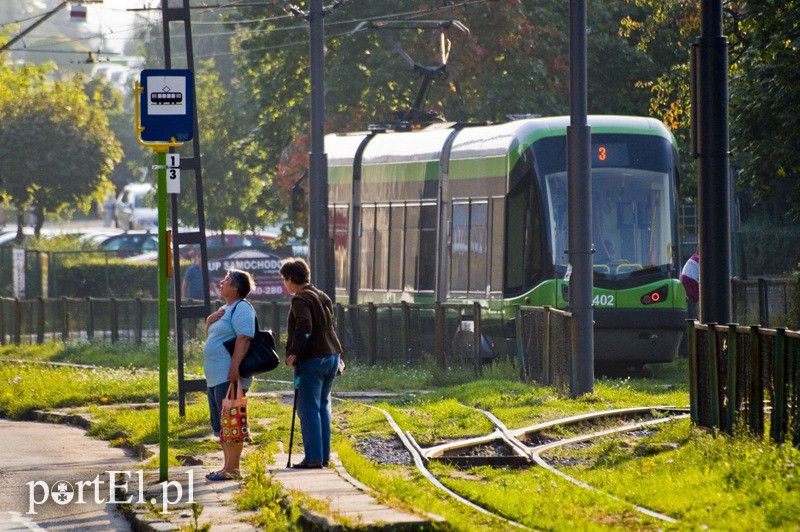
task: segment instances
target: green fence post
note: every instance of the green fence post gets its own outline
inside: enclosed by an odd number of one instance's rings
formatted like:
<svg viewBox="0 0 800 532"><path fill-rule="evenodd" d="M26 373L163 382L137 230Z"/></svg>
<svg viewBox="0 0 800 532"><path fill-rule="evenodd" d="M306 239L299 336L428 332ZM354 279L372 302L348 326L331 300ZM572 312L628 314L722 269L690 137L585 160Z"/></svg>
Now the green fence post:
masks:
<svg viewBox="0 0 800 532"><path fill-rule="evenodd" d="M786 357L785 328L778 328L776 331L774 361L774 372L773 376L774 388L774 395L772 399L771 436L772 441L779 444L785 440L786 430L786 376L785 369Z"/></svg>
<svg viewBox="0 0 800 532"><path fill-rule="evenodd" d="M524 382L530 382L530 377L528 374L527 366L528 366L525 354L523 335L522 313L520 305L515 305L515 331L517 356L520 366L520 379Z"/></svg>
<svg viewBox="0 0 800 532"><path fill-rule="evenodd" d="M688 355L689 384L690 406L690 418L694 426L698 426L698 389L699 385L698 381L697 360L698 355L697 348L697 331L694 320L687 320L686 328Z"/></svg>
<svg viewBox="0 0 800 532"><path fill-rule="evenodd" d="M552 383L551 375L552 344L552 318L551 307L545 305L544 309L543 320L543 327L542 358L542 366L541 385L548 386Z"/></svg>
<svg viewBox="0 0 800 532"><path fill-rule="evenodd" d="M87 338L90 340L94 338L94 305L91 297L86 297L87 311Z"/></svg>
<svg viewBox="0 0 800 532"><path fill-rule="evenodd" d="M434 307L434 345L435 357L438 368L444 370L446 367L446 361L444 347L444 321L444 311L440 302L435 302Z"/></svg>
<svg viewBox="0 0 800 532"><path fill-rule="evenodd" d="M410 333L410 310L407 302L402 300L400 309L401 311L401 350L403 354L403 362L406 363L411 361L410 353L410 341L409 337Z"/></svg>
<svg viewBox="0 0 800 532"><path fill-rule="evenodd" d="M737 406L737 360L738 356L737 345L737 333L735 324L727 324L727 346L728 350L727 357L727 389L726 430L729 435L734 435Z"/></svg>
<svg viewBox="0 0 800 532"><path fill-rule="evenodd" d="M118 343L119 339L119 321L117 299L113 297L110 300L110 312L111 340L112 344Z"/></svg>
<svg viewBox="0 0 800 532"><path fill-rule="evenodd" d="M68 300L66 296L61 296L62 324L61 337L62 335L62 342L65 342L69 340L69 321Z"/></svg>
<svg viewBox="0 0 800 532"><path fill-rule="evenodd" d="M14 321L13 325L14 335L14 345L21 345L22 321L22 301L18 298L14 298L15 305L14 308Z"/></svg>
<svg viewBox="0 0 800 532"><path fill-rule="evenodd" d="M368 363L372 366L376 365L378 356L377 349L377 311L374 303L370 302L368 306Z"/></svg>
<svg viewBox="0 0 800 532"><path fill-rule="evenodd" d="M143 303L141 297L137 297L135 301L135 330L134 334L136 343L141 345L143 336Z"/></svg>
<svg viewBox="0 0 800 532"><path fill-rule="evenodd" d="M749 377L750 377L748 399L750 407L749 418L749 426L751 433L759 437L763 436L764 430L764 404L763 400L764 392L762 377L761 356L761 337L758 326L750 326L750 365L751 369Z"/></svg>
<svg viewBox="0 0 800 532"><path fill-rule="evenodd" d="M482 353L481 318L481 310L480 303L476 302L473 302L473 352L476 376L482 376Z"/></svg>
<svg viewBox="0 0 800 532"><path fill-rule="evenodd" d="M39 296L36 301L37 301L37 329L36 333L37 339L37 343L40 344L44 343L45 329L45 306L43 297Z"/></svg>
<svg viewBox="0 0 800 532"><path fill-rule="evenodd" d="M708 345L710 390L711 397L710 398L711 420L712 427L720 428L720 394L718 354L716 323L708 323Z"/></svg>

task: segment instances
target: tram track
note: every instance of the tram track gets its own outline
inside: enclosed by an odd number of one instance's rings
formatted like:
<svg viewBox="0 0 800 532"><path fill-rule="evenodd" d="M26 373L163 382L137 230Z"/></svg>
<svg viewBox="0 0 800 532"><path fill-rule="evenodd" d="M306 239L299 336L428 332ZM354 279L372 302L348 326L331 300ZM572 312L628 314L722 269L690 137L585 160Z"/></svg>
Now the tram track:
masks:
<svg viewBox="0 0 800 532"><path fill-rule="evenodd" d="M600 494L612 500L631 506L635 511L661 521L673 524L678 522L675 518L630 502L590 485L571 476L550 464L542 455L558 448L643 429L660 424L689 417L688 410L667 406L637 407L600 411L553 420L514 430L510 430L491 412L463 405L481 413L489 419L496 429L488 435L458 440L424 448L418 444L410 431L404 431L387 410L365 403L358 403L381 412L411 456L417 470L432 484L456 500L482 513L503 521L517 528L529 528L489 509L485 508L466 498L444 485L428 468L427 464L435 460L454 462L463 467L478 465L537 465L550 473L584 489ZM548 430L584 423L656 414L664 415L653 419L640 419L623 425L585 433L533 445L523 443ZM487 463L485 457L460 456L455 460L448 453L491 444L499 441L506 445L517 459L509 462L501 460L495 464Z"/></svg>

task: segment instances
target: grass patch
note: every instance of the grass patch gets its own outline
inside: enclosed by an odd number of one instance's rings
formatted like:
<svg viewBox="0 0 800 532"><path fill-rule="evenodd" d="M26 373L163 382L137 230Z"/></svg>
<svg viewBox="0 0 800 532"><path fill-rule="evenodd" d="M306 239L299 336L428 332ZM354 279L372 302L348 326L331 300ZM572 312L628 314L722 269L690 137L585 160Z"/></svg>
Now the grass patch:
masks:
<svg viewBox="0 0 800 532"><path fill-rule="evenodd" d="M482 467L463 470L435 462L430 467L443 484L499 514L532 528L554 530L734 528L796 530L800 520L799 450L740 435L734 438L693 431L688 421L680 421L553 451L545 457L564 472L598 489L592 493L538 467L514 469ZM689 406L687 361L679 360L671 364L652 366L633 378L596 378L593 394L570 400L549 388L520 383L511 364L486 366L483 379L476 379L470 367L441 370L432 366L371 368L349 362L346 374L337 379L335 391L354 390L396 392L397 397L379 402L423 446L490 433L495 429L478 409L489 411L511 429L582 413L635 406ZM96 421L90 433L115 445L145 446L158 444L158 348L154 343L137 346L99 342L55 343L0 347L0 410L7 418L25 419L32 410L80 407ZM416 508L446 518L440 529L464 531L507 530L509 525L452 500L411 467L377 464L354 451L359 438L394 435L381 412L352 400L335 402L334 446L349 472L379 493L384 502L399 508ZM249 405L253 441L244 456L245 487L235 500L238 508L259 510L256 525L270 529L294 530L298 512L283 501L277 488L266 475L266 464L291 435L291 397L251 393ZM169 372L172 405L169 409L170 465L178 465L177 455L199 455L218 450L218 443L210 437L207 405L203 394L190 394L185 417L177 415L175 371ZM292 371L283 366L255 382L250 392L291 389ZM202 341L187 345L187 371L202 373ZM634 511L634 503L680 520L675 526ZM97 367L54 366L43 362L90 364ZM553 432L558 436L570 435L580 427ZM302 445L300 431L295 431L296 450ZM157 456L148 465L157 468Z"/></svg>

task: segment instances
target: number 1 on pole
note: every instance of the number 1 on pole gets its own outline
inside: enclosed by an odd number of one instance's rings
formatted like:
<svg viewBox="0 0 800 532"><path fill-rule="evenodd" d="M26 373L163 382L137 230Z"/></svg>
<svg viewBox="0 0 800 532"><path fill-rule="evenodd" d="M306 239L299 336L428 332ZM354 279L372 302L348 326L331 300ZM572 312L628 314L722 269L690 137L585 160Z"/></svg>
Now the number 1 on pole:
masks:
<svg viewBox="0 0 800 532"><path fill-rule="evenodd" d="M180 192L180 155L176 153L167 153L167 193L174 193L176 194Z"/></svg>

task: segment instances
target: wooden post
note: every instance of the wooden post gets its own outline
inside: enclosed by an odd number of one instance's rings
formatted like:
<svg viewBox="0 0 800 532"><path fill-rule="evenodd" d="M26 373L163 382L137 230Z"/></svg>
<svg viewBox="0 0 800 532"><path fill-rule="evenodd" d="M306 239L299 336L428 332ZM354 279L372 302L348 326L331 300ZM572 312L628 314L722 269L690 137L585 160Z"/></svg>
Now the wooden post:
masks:
<svg viewBox="0 0 800 532"><path fill-rule="evenodd" d="M61 333L63 343L69 340L69 306L68 299L65 295L61 297L62 317L62 329Z"/></svg>

